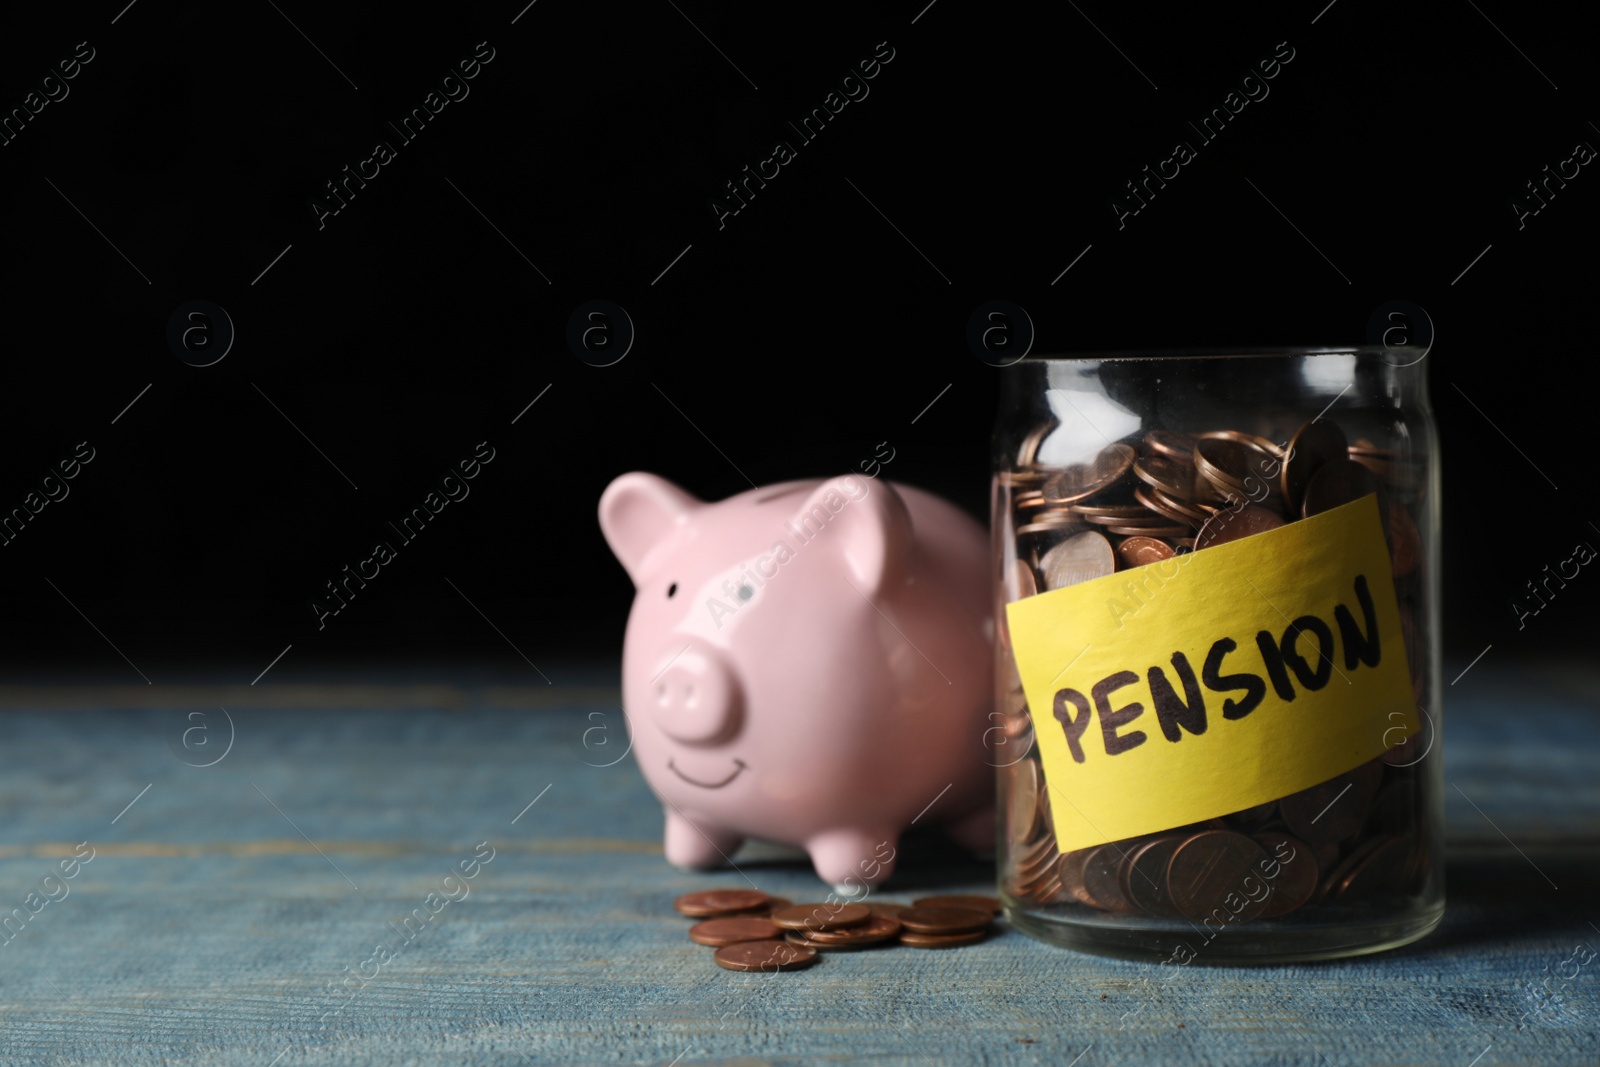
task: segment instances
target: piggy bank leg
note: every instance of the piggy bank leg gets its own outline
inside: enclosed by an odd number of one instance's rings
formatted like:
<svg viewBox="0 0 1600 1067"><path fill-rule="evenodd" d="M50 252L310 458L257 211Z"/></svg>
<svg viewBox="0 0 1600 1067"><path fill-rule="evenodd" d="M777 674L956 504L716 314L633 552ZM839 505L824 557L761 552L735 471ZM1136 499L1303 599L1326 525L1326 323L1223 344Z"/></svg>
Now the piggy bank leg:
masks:
<svg viewBox="0 0 1600 1067"><path fill-rule="evenodd" d="M957 844L982 857L993 857L996 837L996 810L991 805L945 826L945 833Z"/></svg>
<svg viewBox="0 0 1600 1067"><path fill-rule="evenodd" d="M731 858L743 842L742 836L712 824L692 822L678 811L664 808L665 821L664 850L666 859L675 866L687 869L708 868L731 862Z"/></svg>
<svg viewBox="0 0 1600 1067"><path fill-rule="evenodd" d="M842 828L819 833L804 844L819 878L832 884L837 894L845 897L856 896L886 880L893 871L898 833L866 830L855 828Z"/></svg>

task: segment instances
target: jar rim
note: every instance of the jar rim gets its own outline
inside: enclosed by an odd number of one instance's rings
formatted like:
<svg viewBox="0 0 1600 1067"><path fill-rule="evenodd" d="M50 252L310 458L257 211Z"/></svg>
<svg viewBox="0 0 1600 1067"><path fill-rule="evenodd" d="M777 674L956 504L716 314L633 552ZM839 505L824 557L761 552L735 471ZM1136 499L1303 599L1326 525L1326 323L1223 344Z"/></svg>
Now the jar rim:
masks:
<svg viewBox="0 0 1600 1067"><path fill-rule="evenodd" d="M1409 354L1407 348L1376 345L1311 346L1306 345L1223 347L1217 346L1094 351L1079 353L1031 354L1007 366L1032 364L1047 365L1148 360L1264 359L1330 355L1373 356ZM1394 364L1401 367L1411 364Z"/></svg>

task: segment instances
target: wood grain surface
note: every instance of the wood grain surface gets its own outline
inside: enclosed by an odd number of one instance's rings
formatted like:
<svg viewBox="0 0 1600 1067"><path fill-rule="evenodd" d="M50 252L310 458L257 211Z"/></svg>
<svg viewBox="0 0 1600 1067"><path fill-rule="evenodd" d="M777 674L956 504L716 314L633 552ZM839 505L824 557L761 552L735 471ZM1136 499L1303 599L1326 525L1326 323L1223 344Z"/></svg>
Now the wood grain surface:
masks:
<svg viewBox="0 0 1600 1067"><path fill-rule="evenodd" d="M1600 723L1590 686L1479 667L1451 693L1446 715L1447 919L1435 935L1401 951L1335 963L1242 969L1193 966L1166 982L1155 965L1079 956L1005 929L977 946L937 953L899 949L828 956L804 973L742 975L717 968L670 903L689 889L749 885L796 900L820 899L824 889L793 851L748 845L727 871L682 873L661 859L661 814L633 763L614 693L601 686L546 689L534 709L507 705L516 684L442 685L438 699L375 705L369 678L346 703L340 685L217 709L197 691L140 708L138 695L107 697L99 710L67 710L45 698L0 715L0 917L14 916L0 944L0 1064L727 1064L816 1062L1130 1064L1584 1064L1600 1063L1600 784ZM931 836L912 836L884 899L904 900L934 890L991 892L992 870ZM64 880L59 869L85 841L94 856Z"/></svg>

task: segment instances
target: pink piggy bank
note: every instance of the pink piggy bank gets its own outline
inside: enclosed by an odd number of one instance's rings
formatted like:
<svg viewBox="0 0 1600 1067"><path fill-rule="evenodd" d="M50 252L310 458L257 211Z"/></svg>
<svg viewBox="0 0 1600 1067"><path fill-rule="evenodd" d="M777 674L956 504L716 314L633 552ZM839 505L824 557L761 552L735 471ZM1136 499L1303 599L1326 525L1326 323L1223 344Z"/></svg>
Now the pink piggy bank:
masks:
<svg viewBox="0 0 1600 1067"><path fill-rule="evenodd" d="M635 752L647 782L663 802L666 859L683 868L727 863L746 836L804 848L820 878L851 894L890 877L900 833L924 816L969 849L990 849L994 836L994 772L982 740L992 699L992 594L988 533L968 515L928 492L856 476L782 483L706 504L660 477L635 471L615 479L600 498L599 519L605 538L637 587L623 649L623 694Z"/></svg>

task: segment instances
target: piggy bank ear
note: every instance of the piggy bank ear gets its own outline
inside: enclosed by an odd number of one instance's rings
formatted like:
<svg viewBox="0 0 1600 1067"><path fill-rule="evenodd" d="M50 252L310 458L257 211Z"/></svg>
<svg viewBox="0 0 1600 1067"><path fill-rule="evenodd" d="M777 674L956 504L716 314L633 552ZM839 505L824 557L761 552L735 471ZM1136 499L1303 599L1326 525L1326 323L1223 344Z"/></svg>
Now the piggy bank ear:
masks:
<svg viewBox="0 0 1600 1067"><path fill-rule="evenodd" d="M862 594L872 598L903 580L913 540L911 519L902 498L886 483L851 474L827 480L811 493L788 528L798 536L805 535L807 549L824 551L843 563L845 575Z"/></svg>
<svg viewBox="0 0 1600 1067"><path fill-rule="evenodd" d="M599 505L599 523L609 546L637 586L650 574L654 561L687 532L691 515L702 503L665 479L643 472L632 472L616 478L603 493Z"/></svg>

